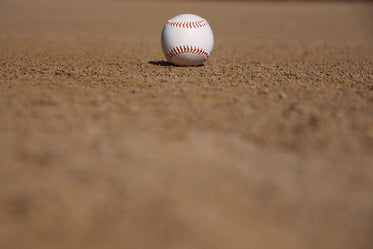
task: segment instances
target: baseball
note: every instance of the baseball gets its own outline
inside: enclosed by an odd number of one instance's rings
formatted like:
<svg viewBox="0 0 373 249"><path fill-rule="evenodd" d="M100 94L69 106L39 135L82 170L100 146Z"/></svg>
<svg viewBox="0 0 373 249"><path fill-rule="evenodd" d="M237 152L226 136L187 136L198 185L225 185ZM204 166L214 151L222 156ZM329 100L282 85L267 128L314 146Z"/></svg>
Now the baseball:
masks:
<svg viewBox="0 0 373 249"><path fill-rule="evenodd" d="M164 26L161 37L162 49L168 61L169 62L175 65L190 66L203 64L209 57L212 51L214 42L213 32L208 23L204 18L193 14L181 14L169 20Z"/></svg>

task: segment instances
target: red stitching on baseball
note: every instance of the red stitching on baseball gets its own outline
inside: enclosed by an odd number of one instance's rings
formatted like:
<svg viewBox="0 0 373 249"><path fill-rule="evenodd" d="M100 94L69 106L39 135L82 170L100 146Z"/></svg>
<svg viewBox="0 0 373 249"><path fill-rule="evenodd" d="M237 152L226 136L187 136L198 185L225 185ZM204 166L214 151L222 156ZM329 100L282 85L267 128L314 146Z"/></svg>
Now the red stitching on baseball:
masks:
<svg viewBox="0 0 373 249"><path fill-rule="evenodd" d="M193 47L188 45L184 45L182 46L178 46L170 49L167 53L167 58L169 59L175 56L185 53L190 53L202 56L206 58L207 60L209 57L209 53L201 48L200 48L196 46Z"/></svg>
<svg viewBox="0 0 373 249"><path fill-rule="evenodd" d="M206 20L199 20L201 21L187 22L179 22L169 21L165 24L168 25L172 26L170 27L185 28L201 28L209 24L207 22Z"/></svg>

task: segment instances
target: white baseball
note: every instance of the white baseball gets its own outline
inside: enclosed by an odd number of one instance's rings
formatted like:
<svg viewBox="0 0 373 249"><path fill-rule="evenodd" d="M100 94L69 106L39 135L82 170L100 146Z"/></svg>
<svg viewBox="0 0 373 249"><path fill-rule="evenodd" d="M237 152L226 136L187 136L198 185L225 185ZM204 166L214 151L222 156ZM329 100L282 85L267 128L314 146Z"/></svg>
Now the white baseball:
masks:
<svg viewBox="0 0 373 249"><path fill-rule="evenodd" d="M208 23L204 18L191 14L181 14L169 20L164 26L161 37L162 49L168 61L173 64L186 66L191 65L201 65L208 59L212 51L214 42L213 33Z"/></svg>

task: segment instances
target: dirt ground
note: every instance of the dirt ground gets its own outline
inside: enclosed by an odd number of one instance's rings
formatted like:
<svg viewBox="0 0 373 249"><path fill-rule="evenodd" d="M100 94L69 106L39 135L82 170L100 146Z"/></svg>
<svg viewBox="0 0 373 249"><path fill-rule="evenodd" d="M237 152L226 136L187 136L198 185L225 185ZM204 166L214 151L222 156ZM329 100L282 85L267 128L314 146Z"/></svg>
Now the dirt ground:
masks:
<svg viewBox="0 0 373 249"><path fill-rule="evenodd" d="M0 0L0 249L84 248L221 249L274 248L278 249L319 248L357 249L372 248L373 242L373 13L373 3L281 3L145 1L6 1ZM162 27L169 18L182 13L194 13L207 18L214 32L216 45L210 58L202 67L175 67L167 64L161 50L160 37Z"/></svg>

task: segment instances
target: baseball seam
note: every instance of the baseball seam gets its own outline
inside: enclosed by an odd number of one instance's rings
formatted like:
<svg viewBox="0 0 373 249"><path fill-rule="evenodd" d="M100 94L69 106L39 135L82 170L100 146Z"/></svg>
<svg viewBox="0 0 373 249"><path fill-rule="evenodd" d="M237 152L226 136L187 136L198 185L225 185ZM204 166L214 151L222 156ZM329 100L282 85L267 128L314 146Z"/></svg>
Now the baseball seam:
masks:
<svg viewBox="0 0 373 249"><path fill-rule="evenodd" d="M209 24L207 22L206 20L201 20L199 21L190 22L176 21L169 21L165 24L172 26L172 27L183 28L201 28Z"/></svg>
<svg viewBox="0 0 373 249"><path fill-rule="evenodd" d="M201 56L207 59L208 59L209 55L209 53L205 50L196 46L183 45L181 46L177 46L172 48L167 51L167 58L170 59L175 56L185 53L190 53Z"/></svg>

